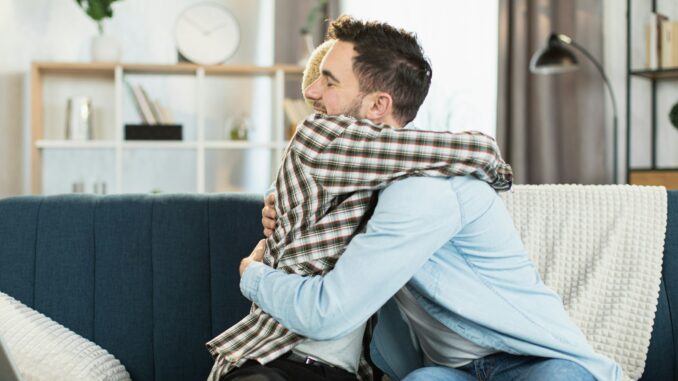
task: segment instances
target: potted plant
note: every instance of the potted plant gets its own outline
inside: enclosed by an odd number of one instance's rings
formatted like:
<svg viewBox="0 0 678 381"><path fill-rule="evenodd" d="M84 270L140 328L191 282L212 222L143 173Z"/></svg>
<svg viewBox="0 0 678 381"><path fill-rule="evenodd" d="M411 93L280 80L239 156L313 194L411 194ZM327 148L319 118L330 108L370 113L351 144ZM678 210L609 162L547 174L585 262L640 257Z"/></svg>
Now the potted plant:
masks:
<svg viewBox="0 0 678 381"><path fill-rule="evenodd" d="M115 38L104 34L104 19L113 17L112 3L120 0L75 0L77 3L85 12L97 25L99 34L93 37L91 45L91 50L92 60L96 62L115 62L119 61L121 54L120 46Z"/></svg>
<svg viewBox="0 0 678 381"><path fill-rule="evenodd" d="M672 106L672 107L669 114L669 119L672 125L678 129L678 102Z"/></svg>
<svg viewBox="0 0 678 381"><path fill-rule="evenodd" d="M327 0L316 0L316 4L308 11L305 25L301 28L300 32L303 39L306 51L298 61L298 65L305 66L315 48L312 36L312 31L316 25L317 18L322 14L327 3Z"/></svg>

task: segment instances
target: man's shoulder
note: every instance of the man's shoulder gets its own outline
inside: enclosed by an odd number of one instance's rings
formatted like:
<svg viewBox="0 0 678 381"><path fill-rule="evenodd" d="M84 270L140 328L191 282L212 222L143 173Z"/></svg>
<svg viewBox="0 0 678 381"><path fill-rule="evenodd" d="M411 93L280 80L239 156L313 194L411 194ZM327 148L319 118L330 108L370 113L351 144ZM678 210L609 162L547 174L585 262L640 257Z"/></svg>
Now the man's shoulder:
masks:
<svg viewBox="0 0 678 381"><path fill-rule="evenodd" d="M493 207L500 207L499 198L495 190L487 183L473 176L456 176L454 177L411 177L397 181L381 191L379 197L377 207L378 211L387 214L410 215L414 219L430 221L441 220L457 221L462 225L477 218Z"/></svg>
<svg viewBox="0 0 678 381"><path fill-rule="evenodd" d="M482 207L492 204L498 197L496 191L486 182L470 175L468 176L440 177L410 177L396 182L381 191L379 198L396 205L407 207L410 203L419 207L439 207L443 203L455 202L460 209L469 206Z"/></svg>
<svg viewBox="0 0 678 381"><path fill-rule="evenodd" d="M443 192L451 190L451 180L454 178L434 176L411 176L394 182L382 190L382 194L398 193L415 195L417 194L421 195L443 191Z"/></svg>
<svg viewBox="0 0 678 381"><path fill-rule="evenodd" d="M494 190L488 183L473 176L469 175L467 176L454 176L450 177L434 176L412 176L395 182L382 190L382 194L391 194L393 193L415 195L421 196L428 195L459 193L471 193L481 191L486 194L497 194Z"/></svg>
<svg viewBox="0 0 678 381"><path fill-rule="evenodd" d="M456 201L456 196L450 178L442 177L427 177L413 176L394 182L380 192L378 204L383 207L398 208L402 211L411 209L415 212L419 212L423 209L435 209Z"/></svg>

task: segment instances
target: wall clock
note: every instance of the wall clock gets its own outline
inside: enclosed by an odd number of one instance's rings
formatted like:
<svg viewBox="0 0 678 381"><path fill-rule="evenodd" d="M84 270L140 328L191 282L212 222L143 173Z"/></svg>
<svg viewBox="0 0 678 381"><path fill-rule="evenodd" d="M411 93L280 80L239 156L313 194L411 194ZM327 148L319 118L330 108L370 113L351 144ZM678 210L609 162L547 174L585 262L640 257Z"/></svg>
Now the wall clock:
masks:
<svg viewBox="0 0 678 381"><path fill-rule="evenodd" d="M240 36L240 29L237 20L227 8L219 4L213 3L200 3L189 7L182 12L178 18L175 27L175 37L177 49L181 55L190 61L199 64L206 65L221 64L234 54L239 44Z"/></svg>

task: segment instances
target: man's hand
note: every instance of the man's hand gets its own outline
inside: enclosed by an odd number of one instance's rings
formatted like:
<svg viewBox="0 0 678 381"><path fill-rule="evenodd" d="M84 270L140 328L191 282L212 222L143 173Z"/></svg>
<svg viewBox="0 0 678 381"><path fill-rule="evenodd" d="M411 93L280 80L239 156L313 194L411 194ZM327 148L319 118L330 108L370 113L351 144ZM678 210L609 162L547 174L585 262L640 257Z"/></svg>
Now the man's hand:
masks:
<svg viewBox="0 0 678 381"><path fill-rule="evenodd" d="M264 228L263 233L265 237L269 237L273 232L277 224L276 219L277 215L275 209L275 193L272 193L267 196L265 200L265 205L262 211L262 224Z"/></svg>
<svg viewBox="0 0 678 381"><path fill-rule="evenodd" d="M253 262L262 262L264 254L265 248L265 240L263 239L258 242L258 243L252 252L249 256L242 259L240 265L239 270L241 278L243 274L248 266Z"/></svg>

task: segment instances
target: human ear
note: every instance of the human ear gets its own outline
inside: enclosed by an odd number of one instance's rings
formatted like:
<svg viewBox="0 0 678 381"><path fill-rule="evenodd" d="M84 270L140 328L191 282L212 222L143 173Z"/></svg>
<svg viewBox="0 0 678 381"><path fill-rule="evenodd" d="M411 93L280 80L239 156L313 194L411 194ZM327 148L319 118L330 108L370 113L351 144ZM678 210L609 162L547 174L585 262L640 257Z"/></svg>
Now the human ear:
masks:
<svg viewBox="0 0 678 381"><path fill-rule="evenodd" d="M366 97L368 102L368 109L366 113L367 119L374 120L380 120L387 116L392 112L393 102L392 98L389 93L381 92L375 92Z"/></svg>

